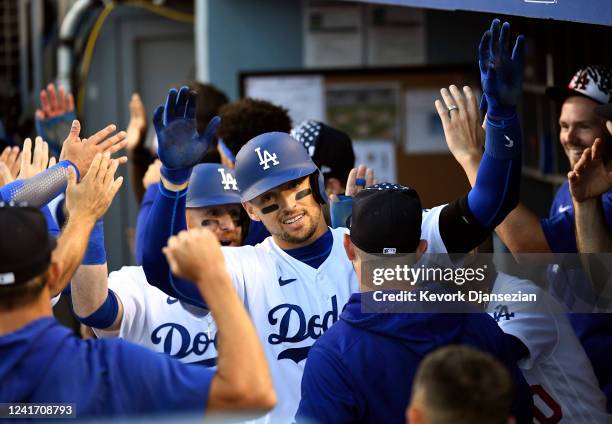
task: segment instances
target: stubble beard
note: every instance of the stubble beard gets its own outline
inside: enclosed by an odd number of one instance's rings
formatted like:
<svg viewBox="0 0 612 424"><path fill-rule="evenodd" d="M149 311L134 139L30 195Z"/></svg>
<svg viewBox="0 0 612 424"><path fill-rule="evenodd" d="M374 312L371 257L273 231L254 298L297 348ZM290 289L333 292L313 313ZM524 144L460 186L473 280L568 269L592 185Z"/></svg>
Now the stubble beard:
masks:
<svg viewBox="0 0 612 424"><path fill-rule="evenodd" d="M313 219L309 213L304 209L304 217L301 219L307 219L310 223L308 227L300 232L304 231L303 235L295 235L288 232L289 231L282 230L282 220L281 223L281 230L278 235L280 239L287 243L294 244L301 244L309 240L315 233L317 229L318 225L318 220Z"/></svg>

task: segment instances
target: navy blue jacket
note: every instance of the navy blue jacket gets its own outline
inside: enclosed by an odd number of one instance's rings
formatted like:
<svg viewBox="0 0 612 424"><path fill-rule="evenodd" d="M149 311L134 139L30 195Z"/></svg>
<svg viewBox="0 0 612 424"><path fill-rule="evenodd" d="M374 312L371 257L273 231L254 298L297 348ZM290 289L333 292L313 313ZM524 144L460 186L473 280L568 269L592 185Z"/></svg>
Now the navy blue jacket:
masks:
<svg viewBox="0 0 612 424"><path fill-rule="evenodd" d="M120 339L109 339L81 340L51 317L45 317L34 321L14 332L0 337L0 403L75 403L76 417L101 416L125 416L139 414L153 415L158 414L182 413L197 414L200 418L204 412L214 371L201 366L184 364L166 355L156 353Z"/></svg>
<svg viewBox="0 0 612 424"><path fill-rule="evenodd" d="M405 423L405 411L410 399L412 384L419 363L430 352L440 347L451 344L469 345L491 354L510 369L516 389L513 412L519 423L531 423L533 406L530 389L518 368L507 338L490 316L480 313L456 313L452 314L432 313L361 313L361 292L352 295L338 321L314 344L309 353L302 381L302 397L296 417L298 422L321 423L349 423L359 422L382 423Z"/></svg>

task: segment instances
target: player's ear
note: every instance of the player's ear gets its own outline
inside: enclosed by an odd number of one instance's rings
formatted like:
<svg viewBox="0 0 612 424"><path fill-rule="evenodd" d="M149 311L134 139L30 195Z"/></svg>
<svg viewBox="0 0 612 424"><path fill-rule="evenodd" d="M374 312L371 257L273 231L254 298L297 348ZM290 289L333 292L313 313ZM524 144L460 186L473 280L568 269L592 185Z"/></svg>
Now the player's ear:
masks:
<svg viewBox="0 0 612 424"><path fill-rule="evenodd" d="M348 259L352 262L356 257L355 250L349 235L348 234L344 234L343 243Z"/></svg>
<svg viewBox="0 0 612 424"><path fill-rule="evenodd" d="M250 202L242 202L242 205L251 220L258 221L262 221L259 217L255 212L255 210L253 206L252 206Z"/></svg>

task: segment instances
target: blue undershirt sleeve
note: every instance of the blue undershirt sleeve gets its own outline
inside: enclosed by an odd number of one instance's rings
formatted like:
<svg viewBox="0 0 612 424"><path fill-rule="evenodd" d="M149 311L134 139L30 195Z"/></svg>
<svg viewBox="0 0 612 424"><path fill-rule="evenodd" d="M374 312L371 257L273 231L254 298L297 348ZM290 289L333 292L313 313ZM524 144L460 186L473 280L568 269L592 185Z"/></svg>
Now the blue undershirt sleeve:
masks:
<svg viewBox="0 0 612 424"><path fill-rule="evenodd" d="M185 214L186 206L186 189L179 192L173 192L166 189L163 184L159 184L159 189L151 208L144 230L144 236L142 264L148 282L170 296L183 300L189 300L193 303L204 306L203 302L196 285L180 278L173 276L162 249L167 243L169 237L187 228Z"/></svg>
<svg viewBox="0 0 612 424"><path fill-rule="evenodd" d="M155 183L150 185L145 192L140 207L136 222L135 241L135 260L137 265L141 265L143 257L143 248L145 240L145 233L146 223L151 209L156 196L159 191L159 183Z"/></svg>
<svg viewBox="0 0 612 424"><path fill-rule="evenodd" d="M58 238L60 234L60 230L58 225L53 217L51 212L48 206L45 205L45 206L40 209L43 214L47 223L48 231L48 233L57 239Z"/></svg>
<svg viewBox="0 0 612 424"><path fill-rule="evenodd" d="M511 211L518 205L521 174L521 149L522 141L520 125L518 118L515 113L511 118L497 118L487 117L486 124L486 132L485 149L478 172L475 185L468 194L468 206L478 222L486 228L492 229L499 225L507 215Z"/></svg>

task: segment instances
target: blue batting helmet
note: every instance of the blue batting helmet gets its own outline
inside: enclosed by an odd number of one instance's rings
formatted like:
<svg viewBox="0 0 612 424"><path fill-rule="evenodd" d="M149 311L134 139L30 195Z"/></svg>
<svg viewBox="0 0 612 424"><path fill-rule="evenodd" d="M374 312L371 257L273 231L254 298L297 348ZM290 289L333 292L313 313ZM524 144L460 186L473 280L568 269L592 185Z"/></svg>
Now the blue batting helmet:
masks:
<svg viewBox="0 0 612 424"><path fill-rule="evenodd" d="M240 194L235 176L232 170L220 164L214 163L197 164L193 169L190 179L186 196L186 208L197 208L214 206L228 204L241 204Z"/></svg>
<svg viewBox="0 0 612 424"><path fill-rule="evenodd" d="M235 176L241 188L241 200L245 202L251 200L267 191L293 180L311 175L311 188L316 199L321 203L327 203L327 198L322 174L312 160L303 145L286 133L280 132L268 132L255 137L241 148L236 157Z"/></svg>

